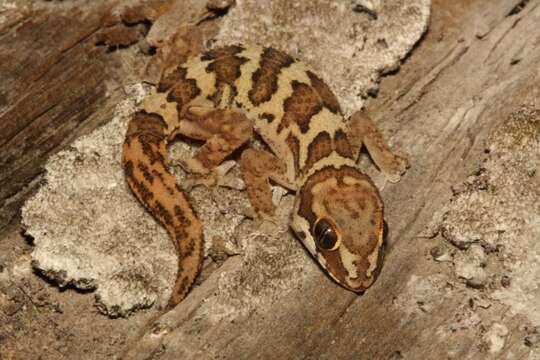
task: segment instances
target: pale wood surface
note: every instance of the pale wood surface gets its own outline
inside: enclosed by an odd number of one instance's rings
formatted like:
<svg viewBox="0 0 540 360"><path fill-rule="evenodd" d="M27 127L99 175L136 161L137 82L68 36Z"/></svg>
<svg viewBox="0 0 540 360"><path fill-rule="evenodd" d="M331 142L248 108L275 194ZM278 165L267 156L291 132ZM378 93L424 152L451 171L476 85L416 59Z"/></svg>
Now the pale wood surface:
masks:
<svg viewBox="0 0 540 360"><path fill-rule="evenodd" d="M5 346L5 358L38 358L37 354L50 354L43 358L111 358L126 350L135 358L236 358L415 359L463 358L486 358L486 350L478 345L478 333L471 330L446 332L444 325L453 321L464 304L464 292L449 293L445 301L435 302L427 312L404 314L404 304L411 295L410 279L440 273L443 288L449 271L431 260L430 250L442 241L438 238L428 238L426 228L435 212L452 198L451 186L463 182L485 157L485 140L489 132L539 90L540 46L539 36L540 3L536 1L437 1L433 3L430 29L399 71L383 80L378 97L368 103L368 108L395 145L407 151L412 167L402 182L383 191L391 233L384 271L377 284L362 297L344 291L327 280L323 274L281 298L262 313L247 314L241 323L214 323L204 319L197 309L215 289L217 275L241 264L237 257L230 258L183 302L160 321L168 327L168 334L158 339L149 333L140 340L137 331L146 318L111 320L97 314L79 314L92 304L91 295L60 293L38 278L31 281L12 279L9 286L0 291L0 347ZM5 28L0 31L0 167L0 227L4 226L0 239L0 267L27 261L31 247L18 235L20 229L16 214L22 202L35 187L45 158L110 117L119 86L129 70L119 65L120 59L89 42L89 36L103 27L103 19L95 13L84 17L54 16L45 11L26 15L25 25L15 31ZM499 358L526 358L530 348L523 346L523 334L518 318L508 321L513 327ZM486 315L496 321L503 308L495 303ZM30 337L40 334L37 347L32 348Z"/></svg>

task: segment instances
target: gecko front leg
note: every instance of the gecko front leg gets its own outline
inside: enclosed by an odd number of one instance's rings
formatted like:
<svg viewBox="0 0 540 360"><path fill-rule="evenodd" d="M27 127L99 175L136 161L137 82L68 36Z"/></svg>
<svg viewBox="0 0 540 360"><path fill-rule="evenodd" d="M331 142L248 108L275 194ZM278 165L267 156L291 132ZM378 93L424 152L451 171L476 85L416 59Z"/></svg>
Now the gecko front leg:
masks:
<svg viewBox="0 0 540 360"><path fill-rule="evenodd" d="M275 207L272 201L272 193L269 180L273 180L280 185L292 190L296 190L296 186L292 180L288 178L286 172L287 168L285 162L278 158L274 155L266 151L253 149L246 149L241 156L240 163L243 177L250 202L251 205L256 214L265 217L271 217L274 213Z"/></svg>
<svg viewBox="0 0 540 360"><path fill-rule="evenodd" d="M347 136L352 146L360 150L364 144L374 163L386 177L390 182L395 183L399 181L401 177L409 166L407 158L398 155L392 152L374 123L364 112L358 111L351 116L348 123Z"/></svg>
<svg viewBox="0 0 540 360"><path fill-rule="evenodd" d="M180 162L184 169L192 174L188 180L188 186L195 185L201 185L212 186L221 183L221 179L229 166L222 162L232 153L250 139L253 129L253 123L243 113L227 109L211 109L199 108L187 113L174 134L180 134L193 139L205 141L204 145L199 148L194 157Z"/></svg>

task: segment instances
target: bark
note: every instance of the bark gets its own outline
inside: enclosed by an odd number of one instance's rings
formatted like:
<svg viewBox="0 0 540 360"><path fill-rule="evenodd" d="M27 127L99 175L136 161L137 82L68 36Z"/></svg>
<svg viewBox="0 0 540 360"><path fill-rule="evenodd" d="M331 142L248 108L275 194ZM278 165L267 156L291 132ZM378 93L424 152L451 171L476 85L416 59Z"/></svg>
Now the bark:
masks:
<svg viewBox="0 0 540 360"><path fill-rule="evenodd" d="M20 207L37 188L47 158L112 117L115 105L125 96L120 89L130 80L139 79L147 59L140 61L145 35L144 24L165 15L172 8L155 6L145 10L144 22L135 16L136 29L125 22L133 17L115 18L112 3L102 2L99 11L86 11L58 4L13 10L0 30L0 185L0 358L115 358L247 358L355 359L540 358L540 294L536 288L540 271L539 255L540 123L540 1L433 0L428 31L399 68L382 79L377 97L368 101L366 106L394 147L407 154L412 165L400 183L386 186L382 193L390 231L384 268L376 284L361 297L345 290L330 281L301 249L299 244L265 243L265 232L286 236L286 227L260 229L261 235L239 241L254 241L259 252L227 257L215 248L199 284L179 306L164 315L153 309L124 319L110 319L92 310L93 294L59 290L31 271L29 254L33 245L21 236ZM214 37L219 21L201 21L202 39ZM295 250L293 267L280 255ZM259 279L270 278L292 287L286 289ZM175 26L164 20L160 31ZM199 8L199 18L208 19ZM224 283L223 277L236 278Z"/></svg>

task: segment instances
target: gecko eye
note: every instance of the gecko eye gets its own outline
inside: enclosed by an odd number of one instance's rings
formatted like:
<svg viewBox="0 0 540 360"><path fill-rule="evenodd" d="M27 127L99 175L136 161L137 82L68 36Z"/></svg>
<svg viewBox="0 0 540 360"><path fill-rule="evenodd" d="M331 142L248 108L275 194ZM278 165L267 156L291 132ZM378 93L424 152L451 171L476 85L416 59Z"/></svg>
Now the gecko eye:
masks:
<svg viewBox="0 0 540 360"><path fill-rule="evenodd" d="M332 251L337 249L339 247L341 240L338 232L335 228L333 224L329 221L325 219L318 219L314 225L312 231L316 244L319 249Z"/></svg>

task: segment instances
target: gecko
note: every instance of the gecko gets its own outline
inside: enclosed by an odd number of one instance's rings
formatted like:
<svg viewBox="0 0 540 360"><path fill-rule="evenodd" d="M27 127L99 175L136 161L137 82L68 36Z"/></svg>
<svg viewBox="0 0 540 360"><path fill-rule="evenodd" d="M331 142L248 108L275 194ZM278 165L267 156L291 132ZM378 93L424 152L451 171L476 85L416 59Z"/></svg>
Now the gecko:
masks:
<svg viewBox="0 0 540 360"><path fill-rule="evenodd" d="M234 151L242 150L238 160L249 201L255 213L264 218L274 215L271 184L277 184L296 193L289 226L308 251L335 281L346 289L361 293L373 284L381 270L384 254L384 207L378 189L370 178L358 168L357 159L361 148L365 147L374 163L390 182L398 182L408 166L407 159L392 152L371 119L361 110L346 118L335 95L330 88L308 65L279 50L255 45L230 45L206 51L164 71L158 84L143 101L141 108L131 117L123 146L122 163L127 182L134 195L167 231L175 246L178 256L177 276L168 305L175 306L187 295L202 267L204 234L202 224L188 197L168 168L167 145L179 135L204 142L191 159L181 160L182 167L195 177L208 180L207 184L216 184L223 174L220 168ZM259 148L247 146L256 132L267 147Z"/></svg>

